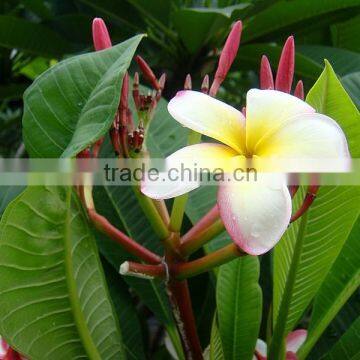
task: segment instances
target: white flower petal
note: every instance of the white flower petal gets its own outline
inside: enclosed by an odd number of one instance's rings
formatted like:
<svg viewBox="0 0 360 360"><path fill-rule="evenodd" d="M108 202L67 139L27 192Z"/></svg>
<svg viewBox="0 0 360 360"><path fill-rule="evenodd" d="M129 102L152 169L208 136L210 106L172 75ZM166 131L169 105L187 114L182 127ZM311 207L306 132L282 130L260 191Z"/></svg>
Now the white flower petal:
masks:
<svg viewBox="0 0 360 360"><path fill-rule="evenodd" d="M168 103L168 108L169 112L178 122L187 127L198 132L213 138L231 147L242 154L245 144L245 119L241 112L230 106L220 101L200 92L192 91L181 91Z"/></svg>
<svg viewBox="0 0 360 360"><path fill-rule="evenodd" d="M268 251L278 242L288 226L291 215L291 198L284 180L277 180L272 184L266 181L264 182L248 181L238 182L234 181L224 182L220 185L218 195L218 203L220 214L226 229L235 243L243 250L252 255L259 255Z"/></svg>
<svg viewBox="0 0 360 360"><path fill-rule="evenodd" d="M255 351L259 358L259 354L262 358L266 359L267 357L267 345L263 340L259 339L257 339Z"/></svg>
<svg viewBox="0 0 360 360"><path fill-rule="evenodd" d="M247 92L246 113L246 141L248 153L254 153L259 142L263 137L268 136L291 120L295 115L310 113L314 113L315 111L310 105L294 96L275 90L264 90L252 89Z"/></svg>
<svg viewBox="0 0 360 360"><path fill-rule="evenodd" d="M2 358L6 355L7 351L9 348L8 344L1 338L1 335L0 337L0 359L4 359Z"/></svg>
<svg viewBox="0 0 360 360"><path fill-rule="evenodd" d="M141 191L150 198L157 199L165 199L179 196L195 189L200 186L199 175L195 180L195 171L207 168L211 172L218 168L225 169L232 168L232 164L237 152L225 145L210 143L202 143L185 147L177 151L168 157L165 161L165 171L161 173L159 179L151 181L147 176L141 184Z"/></svg>
<svg viewBox="0 0 360 360"><path fill-rule="evenodd" d="M307 336L307 331L303 329L299 329L292 332L287 336L286 343L286 350L291 352L296 353L305 341Z"/></svg>
<svg viewBox="0 0 360 360"><path fill-rule="evenodd" d="M316 159L327 158L333 159L342 158L346 159L350 157L346 138L340 126L333 120L330 117L317 113L311 114L301 114L296 116L288 123L269 136L263 139L257 147L257 153L260 157L275 156L283 158L299 158L297 159L312 158Z"/></svg>

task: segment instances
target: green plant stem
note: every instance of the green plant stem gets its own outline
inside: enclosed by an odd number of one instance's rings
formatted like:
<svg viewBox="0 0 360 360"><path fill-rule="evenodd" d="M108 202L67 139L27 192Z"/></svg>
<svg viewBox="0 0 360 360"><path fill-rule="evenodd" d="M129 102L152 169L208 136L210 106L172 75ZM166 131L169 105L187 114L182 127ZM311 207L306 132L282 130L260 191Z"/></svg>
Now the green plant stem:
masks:
<svg viewBox="0 0 360 360"><path fill-rule="evenodd" d="M164 240L169 237L170 233L167 227L158 211L158 210L153 201L153 200L141 193L139 186L133 186L133 190L144 213L147 217L153 229L161 240Z"/></svg>
<svg viewBox="0 0 360 360"><path fill-rule="evenodd" d="M304 240L308 213L306 212L302 217L299 227L297 239L294 251L293 257L283 295L282 300L276 321L270 346L268 352L268 356L269 360L280 360L284 359L285 353L286 324L290 305L291 302L297 268L299 264L302 251L303 241Z"/></svg>
<svg viewBox="0 0 360 360"><path fill-rule="evenodd" d="M234 244L230 244L222 248L199 259L188 262L179 263L174 265L170 270L172 274L175 278L179 280L191 277L208 271L214 268L230 261L241 256L247 255Z"/></svg>
<svg viewBox="0 0 360 360"><path fill-rule="evenodd" d="M181 243L180 248L180 252L185 255L189 255L194 252L224 230L224 225L220 218L218 207L216 204L212 209L191 228L180 240Z"/></svg>
<svg viewBox="0 0 360 360"><path fill-rule="evenodd" d="M180 232L183 221L186 206L188 199L188 194L184 194L175 198L173 205L171 214L169 227L171 231L176 232Z"/></svg>
<svg viewBox="0 0 360 360"><path fill-rule="evenodd" d="M234 244L230 244L210 254L198 259L188 262L180 262L172 264L168 264L169 270L169 275L175 280L182 280L208 271L214 268L230 261L240 256L246 255ZM126 271L124 271L123 275L134 275L141 274L145 277L150 277L167 278L167 272L164 264L151 265L132 262L125 262L124 269L126 266Z"/></svg>
<svg viewBox="0 0 360 360"><path fill-rule="evenodd" d="M175 198L173 205L170 220L170 224L169 228L175 232L180 232L182 224L188 198L188 194L184 194ZM188 145L193 145L199 143L201 140L201 134L197 132L190 130L188 137Z"/></svg>

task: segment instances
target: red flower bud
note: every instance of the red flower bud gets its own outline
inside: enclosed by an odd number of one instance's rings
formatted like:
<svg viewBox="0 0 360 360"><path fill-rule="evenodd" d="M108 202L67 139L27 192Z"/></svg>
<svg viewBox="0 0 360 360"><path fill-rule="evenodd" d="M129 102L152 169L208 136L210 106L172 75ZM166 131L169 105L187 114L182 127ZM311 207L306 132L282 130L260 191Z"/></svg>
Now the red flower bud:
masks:
<svg viewBox="0 0 360 360"><path fill-rule="evenodd" d="M295 88L294 92L294 96L295 96L301 99L302 100L304 100L304 89L302 80L299 80Z"/></svg>
<svg viewBox="0 0 360 360"><path fill-rule="evenodd" d="M221 84L224 80L237 54L240 42L241 35L242 29L242 21L237 21L232 28L228 36L223 49L221 53L219 61L217 70L215 74L214 80L210 89L210 95L215 96Z"/></svg>
<svg viewBox="0 0 360 360"><path fill-rule="evenodd" d="M138 55L138 56L135 57L135 59L139 66L144 76L151 84L156 90L160 90L160 86L155 75L148 64L146 62L142 57Z"/></svg>
<svg viewBox="0 0 360 360"><path fill-rule="evenodd" d="M268 56L263 55L261 60L260 73L260 88L263 89L274 89L274 81L271 66L267 57Z"/></svg>
<svg viewBox="0 0 360 360"><path fill-rule="evenodd" d="M105 22L100 18L95 18L93 21L92 28L93 42L95 50L98 51L106 49L111 47L112 45L111 41Z"/></svg>
<svg viewBox="0 0 360 360"><path fill-rule="evenodd" d="M205 75L205 76L202 83L201 87L201 91L206 94L209 92L209 75Z"/></svg>
<svg viewBox="0 0 360 360"><path fill-rule="evenodd" d="M192 82L191 75L189 74L187 74L184 84L184 90L191 90L192 88Z"/></svg>
<svg viewBox="0 0 360 360"><path fill-rule="evenodd" d="M288 93L290 93L292 85L294 75L295 57L295 48L294 39L291 35L286 41L282 50L278 66L275 84L275 89Z"/></svg>

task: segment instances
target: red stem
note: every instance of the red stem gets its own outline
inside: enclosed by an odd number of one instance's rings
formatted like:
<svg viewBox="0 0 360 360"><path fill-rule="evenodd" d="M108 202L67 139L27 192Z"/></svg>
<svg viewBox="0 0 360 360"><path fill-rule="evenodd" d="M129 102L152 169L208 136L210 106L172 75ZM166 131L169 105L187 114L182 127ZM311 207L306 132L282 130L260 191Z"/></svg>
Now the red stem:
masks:
<svg viewBox="0 0 360 360"><path fill-rule="evenodd" d="M202 360L203 358L201 344L197 332L195 319L192 308L191 299L187 282L186 280L182 281L171 280L168 285L168 293L173 310L181 337L182 342L185 353L186 359L190 360Z"/></svg>
<svg viewBox="0 0 360 360"><path fill-rule="evenodd" d="M315 199L318 191L319 187L318 185L310 185L306 194L303 202L301 206L293 216L291 217L290 222L294 222L295 221L303 215L309 208Z"/></svg>
<svg viewBox="0 0 360 360"><path fill-rule="evenodd" d="M181 238L180 243L181 241L180 250L186 254L190 249L197 248L201 247L206 241L206 239L203 240L204 236L206 237L206 234L210 226L212 226L220 217L219 210L217 204L202 218Z"/></svg>
<svg viewBox="0 0 360 360"><path fill-rule="evenodd" d="M153 264L158 264L161 262L161 258L157 255L136 242L123 233L115 227L104 217L99 214L93 209L88 209L88 213L90 218L98 229L107 235L112 239L117 242L121 245L131 254L138 257L144 261Z"/></svg>

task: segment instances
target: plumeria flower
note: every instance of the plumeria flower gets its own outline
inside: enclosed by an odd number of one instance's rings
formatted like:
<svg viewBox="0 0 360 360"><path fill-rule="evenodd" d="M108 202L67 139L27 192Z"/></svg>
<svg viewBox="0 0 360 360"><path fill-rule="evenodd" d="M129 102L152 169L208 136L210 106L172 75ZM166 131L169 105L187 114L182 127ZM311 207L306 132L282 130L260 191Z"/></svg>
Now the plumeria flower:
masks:
<svg viewBox="0 0 360 360"><path fill-rule="evenodd" d="M257 161L264 159L349 159L349 152L347 142L343 132L337 123L329 117L318 113L307 103L294 96L275 90L264 90L252 89L247 93L246 106L246 117L238 110L208 95L194 91L180 91L168 104L169 113L182 125L216 140L221 143L202 143L185 147L166 158L166 167L185 165L191 167L195 163L201 168L227 168L250 161ZM277 243L289 225L292 209L291 197L285 180L276 186L264 182L252 181L224 181L220 183L217 198L220 215L226 229L235 243L244 251L253 255L265 253ZM197 181L181 181L176 183L157 182L145 180L142 185L142 192L153 199L165 199L181 195L194 189L201 184Z"/></svg>
<svg viewBox="0 0 360 360"><path fill-rule="evenodd" d="M9 348L8 344L6 343L4 339L1 338L1 335L0 337L0 360L3 360L5 357Z"/></svg>
<svg viewBox="0 0 360 360"><path fill-rule="evenodd" d="M27 360L26 358L22 356L14 350L10 348L10 347L4 339L0 336L0 360Z"/></svg>
<svg viewBox="0 0 360 360"><path fill-rule="evenodd" d="M307 336L307 330L300 329L292 332L287 336L286 341L286 360L296 360L297 358L296 353L305 341ZM258 339L256 343L255 354L252 360L267 360L267 345L262 339Z"/></svg>

